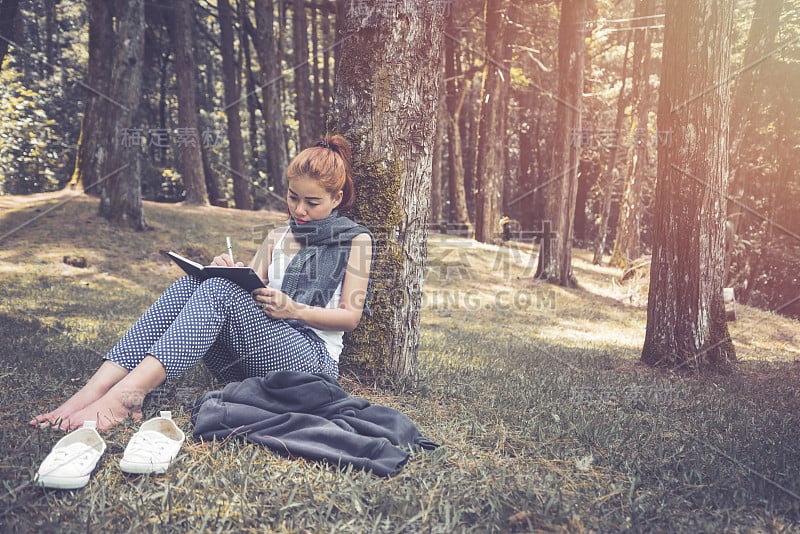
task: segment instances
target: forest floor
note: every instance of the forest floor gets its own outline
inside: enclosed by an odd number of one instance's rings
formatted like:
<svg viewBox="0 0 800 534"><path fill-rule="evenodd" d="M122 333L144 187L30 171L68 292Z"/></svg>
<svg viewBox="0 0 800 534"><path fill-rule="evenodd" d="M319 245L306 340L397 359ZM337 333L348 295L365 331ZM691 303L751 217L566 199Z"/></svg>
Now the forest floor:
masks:
<svg viewBox="0 0 800 534"><path fill-rule="evenodd" d="M430 438L444 446L433 452L417 453L398 475L385 479L363 472L279 456L240 440L205 445L191 438L190 412L196 398L214 385L201 367L180 378L166 402L188 437L178 459L164 476L126 476L117 467L125 445L139 424L128 420L105 435L109 447L86 488L73 491L43 490L32 485L33 475L61 434L32 428L26 423L34 414L54 408L90 376L102 355L180 271L158 252L171 249L203 261L224 250L225 235L232 235L238 258L250 257L267 231L281 222L282 214L145 203L149 232L130 232L112 228L96 215L97 200L65 192L31 198L0 197L0 334L3 346L0 367L0 532L146 531L326 532L800 532L800 322L740 305L729 327L740 360L731 375L680 375L652 369L638 363L645 330L646 277L620 283L617 269L591 265L589 252L575 249L574 268L581 288L565 289L532 280L535 258L529 246L489 245L441 234L431 234L422 313L418 381L403 391L376 388L345 372L340 381L349 393L403 411Z"/></svg>

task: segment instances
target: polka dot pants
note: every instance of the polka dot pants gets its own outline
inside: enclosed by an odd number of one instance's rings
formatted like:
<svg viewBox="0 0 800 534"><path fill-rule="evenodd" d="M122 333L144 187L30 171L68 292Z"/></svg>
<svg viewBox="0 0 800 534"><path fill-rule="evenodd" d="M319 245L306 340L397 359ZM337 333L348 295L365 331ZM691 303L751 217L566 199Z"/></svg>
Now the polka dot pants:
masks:
<svg viewBox="0 0 800 534"><path fill-rule="evenodd" d="M104 358L132 371L148 354L155 357L164 365L168 380L173 380L202 360L216 378L225 381L238 381L248 377L263 376L268 372L286 370L328 374L335 378L338 374L338 364L329 354L324 343L312 333L302 332L283 321L269 318L246 291L230 281L220 278L213 278L203 281L191 276L184 276L171 285L126 333Z"/></svg>

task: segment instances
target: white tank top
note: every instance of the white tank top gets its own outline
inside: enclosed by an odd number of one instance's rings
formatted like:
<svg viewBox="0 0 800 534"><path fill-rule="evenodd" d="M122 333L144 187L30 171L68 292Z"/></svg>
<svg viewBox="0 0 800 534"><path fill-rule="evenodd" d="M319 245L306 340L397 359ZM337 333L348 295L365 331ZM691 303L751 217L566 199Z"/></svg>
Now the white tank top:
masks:
<svg viewBox="0 0 800 534"><path fill-rule="evenodd" d="M287 254L283 249L284 240L290 229L288 226L273 248L271 262L268 267L268 277L270 287L280 290L283 282L285 271L294 254ZM329 353L334 360L338 362L343 348L343 331L327 331L311 328L324 342ZM326 308L337 308L340 302L342 290L342 283L340 282Z"/></svg>

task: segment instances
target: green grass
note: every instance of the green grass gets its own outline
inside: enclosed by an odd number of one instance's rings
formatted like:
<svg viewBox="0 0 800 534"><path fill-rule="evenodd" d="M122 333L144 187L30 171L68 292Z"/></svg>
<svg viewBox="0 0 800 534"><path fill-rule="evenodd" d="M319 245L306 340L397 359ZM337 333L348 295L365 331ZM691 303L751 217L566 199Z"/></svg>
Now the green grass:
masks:
<svg viewBox="0 0 800 534"><path fill-rule="evenodd" d="M224 249L224 235L233 235L239 258L252 255L265 225L275 224L281 214L146 204L146 213L154 231L133 233L112 229L95 216L96 201L81 197L70 199L45 197L32 202L8 205L0 215L0 236L35 217L39 218L0 240L0 339L4 345L0 363L0 522L1 532L189 531L218 532L531 532L785 532L800 531L800 328L797 322L742 306L730 328L741 360L732 376L677 376L638 364L646 314L639 301L642 279L621 287L612 281L617 271L589 265L587 253L576 249L575 269L582 289L568 290L531 281L531 251L432 235L419 358L420 380L405 391L377 389L345 374L340 381L350 393L404 411L429 437L445 446L433 452L417 454L397 476L386 480L361 472L279 457L259 447L236 440L210 444L188 439L175 465L163 476L132 476L121 473L117 463L136 424L128 421L105 435L109 447L86 489L71 491L42 490L31 485L32 476L60 434L27 426L31 415L55 407L94 371L101 356L179 271L157 253L169 248L207 259ZM197 397L214 385L201 367L181 378L169 402L179 424L190 434L189 413ZM88 268L71 267L61 262L64 255L87 257Z"/></svg>

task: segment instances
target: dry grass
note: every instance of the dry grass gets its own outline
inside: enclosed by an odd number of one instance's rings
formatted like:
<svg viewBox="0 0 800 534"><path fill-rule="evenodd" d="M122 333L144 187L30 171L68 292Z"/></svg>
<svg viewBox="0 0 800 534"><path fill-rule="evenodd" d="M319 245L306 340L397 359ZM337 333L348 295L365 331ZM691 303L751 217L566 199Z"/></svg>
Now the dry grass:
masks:
<svg viewBox="0 0 800 534"><path fill-rule="evenodd" d="M175 465L163 476L129 476L116 466L135 423L126 423L106 435L109 448L87 487L77 491L46 491L30 485L33 474L59 435L29 428L26 422L34 413L54 407L94 371L99 358L171 280L181 273L157 253L168 248L206 259L223 250L225 234L232 235L239 258L252 255L266 227L279 222L281 214L146 204L151 231L134 233L112 229L95 216L95 200L63 194L33 198L0 197L0 331L5 349L0 360L0 482L0 528L3 532L146 531L528 532L641 531L719 532L784 532L800 530L800 423L798 322L740 306L730 330L742 361L732 376L681 377L652 370L637 363L644 334L645 309L633 296L642 288L615 284L616 270L590 265L588 254L576 250L575 267L582 289L569 291L531 280L534 258L529 246L497 247L449 236L431 235L420 351L421 380L407 391L377 390L344 375L342 385L355 395L402 410L444 448L415 456L399 475L387 480L364 473L281 457L237 440L205 445L189 439ZM213 385L201 368L179 380L169 402L181 427L191 431L188 414L196 398ZM87 258L85 269L63 264L64 255Z"/></svg>

